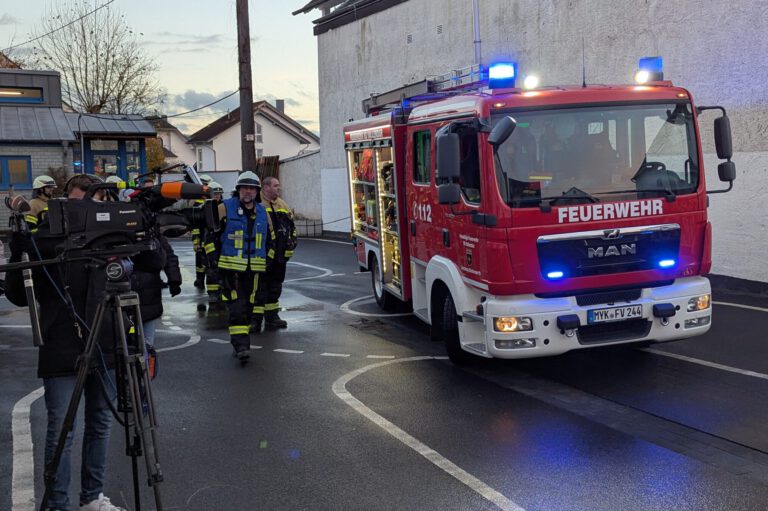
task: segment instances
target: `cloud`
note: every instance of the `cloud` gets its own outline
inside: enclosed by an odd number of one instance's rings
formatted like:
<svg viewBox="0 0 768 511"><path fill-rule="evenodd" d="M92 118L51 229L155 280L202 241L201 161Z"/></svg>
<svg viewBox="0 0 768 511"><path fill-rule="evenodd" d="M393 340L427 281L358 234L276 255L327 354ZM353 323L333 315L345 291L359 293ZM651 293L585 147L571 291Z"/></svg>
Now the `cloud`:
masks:
<svg viewBox="0 0 768 511"><path fill-rule="evenodd" d="M317 101L317 96L314 94L308 91L304 88L304 85L299 82L295 81L289 81L288 84L293 87L297 95L309 100L313 101Z"/></svg>
<svg viewBox="0 0 768 511"><path fill-rule="evenodd" d="M233 91L223 91L216 94L205 92L201 92L190 89L181 94L168 95L168 107L176 109L176 113L195 109L211 103L231 93ZM235 94L209 108L218 111L239 108L239 95ZM205 112L208 108L202 110Z"/></svg>
<svg viewBox="0 0 768 511"><path fill-rule="evenodd" d="M0 26L5 25L13 25L20 24L21 20L9 14L5 13L0 16Z"/></svg>

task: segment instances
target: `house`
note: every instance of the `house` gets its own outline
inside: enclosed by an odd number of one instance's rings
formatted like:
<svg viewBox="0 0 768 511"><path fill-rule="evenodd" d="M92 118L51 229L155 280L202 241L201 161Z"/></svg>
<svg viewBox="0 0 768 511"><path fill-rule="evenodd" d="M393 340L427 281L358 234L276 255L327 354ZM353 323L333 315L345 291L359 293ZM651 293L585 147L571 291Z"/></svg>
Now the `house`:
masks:
<svg viewBox="0 0 768 511"><path fill-rule="evenodd" d="M196 153L189 144L188 137L181 133L179 129L168 121L165 116L160 118L147 118L151 123L157 132L157 137L161 141L167 166L178 163L183 163L190 166L196 163Z"/></svg>
<svg viewBox="0 0 768 511"><path fill-rule="evenodd" d="M318 149L320 141L318 136L285 114L283 100L277 100L275 107L263 100L253 103L255 126L255 140L256 156L278 156L282 159ZM240 113L238 109L223 116L190 136L189 143L195 152L195 162L199 173L230 171L242 171Z"/></svg>
<svg viewBox="0 0 768 511"><path fill-rule="evenodd" d="M739 162L739 179L726 199L712 197L709 214L713 230L713 273L768 283L768 268L760 254L768 253L768 239L760 226L767 225L765 209L753 205L768 189L765 171L768 154L765 119L768 112L768 96L761 85L768 80L765 52L768 42L764 16L750 16L742 14L764 12L764 0L744 0L736 11L726 3L694 1L686 2L656 2L653 10L642 2L607 3L588 0L581 2L510 2L506 0L349 0L345 2L312 0L293 14L312 13L318 47L321 153L320 173L344 172L346 161L341 135L342 125L351 118L360 119L365 115L361 107L363 99L477 63L485 65L496 60L517 60L521 76L536 72L544 86L581 83L583 72L588 83L631 83L640 56L663 55L665 77L690 90L698 105L723 105L734 124L735 161ZM717 160L711 132L713 116L700 116L708 185L715 189L717 182ZM722 26L732 34L749 34L757 39L745 46L735 37L724 42L720 36ZM684 19L686 24L672 23L659 27L659 20ZM746 258L732 257L738 246L749 254ZM323 218L332 217L323 201Z"/></svg>
<svg viewBox="0 0 768 511"><path fill-rule="evenodd" d="M127 178L143 173L146 168L145 137L156 137L155 129L139 115L84 114L65 111L62 103L60 74L53 71L37 71L17 69L0 69L0 193L12 190L29 196L34 178L48 173L50 169L66 169L69 173L78 172L101 175L115 174ZM0 208L0 226L7 227L9 214L6 208Z"/></svg>

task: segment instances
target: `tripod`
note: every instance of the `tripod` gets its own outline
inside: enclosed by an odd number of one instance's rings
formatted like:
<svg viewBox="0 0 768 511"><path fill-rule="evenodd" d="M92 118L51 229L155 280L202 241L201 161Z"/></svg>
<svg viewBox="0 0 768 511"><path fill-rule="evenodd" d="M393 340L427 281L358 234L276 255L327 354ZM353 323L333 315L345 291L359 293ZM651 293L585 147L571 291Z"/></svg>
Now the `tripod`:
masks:
<svg viewBox="0 0 768 511"><path fill-rule="evenodd" d="M78 361L75 385L60 432L54 456L45 468L45 491L39 510L45 511L68 436L72 430L80 399L96 353L97 340L106 316L111 317L116 333L114 339L116 363L115 367L117 394L117 412L122 413L122 420L118 419L124 429L127 455L132 458L132 468L135 511L141 511L138 457L144 455L148 486L153 488L157 511L163 511L158 484L163 480L156 447L156 419L154 405L144 352L144 340L138 295L130 289L129 277L131 268L126 259L120 259L106 263L105 271L107 277L105 298L99 302L91 330L87 339L85 349ZM124 312L133 318L135 335L131 335L132 345L127 337Z"/></svg>

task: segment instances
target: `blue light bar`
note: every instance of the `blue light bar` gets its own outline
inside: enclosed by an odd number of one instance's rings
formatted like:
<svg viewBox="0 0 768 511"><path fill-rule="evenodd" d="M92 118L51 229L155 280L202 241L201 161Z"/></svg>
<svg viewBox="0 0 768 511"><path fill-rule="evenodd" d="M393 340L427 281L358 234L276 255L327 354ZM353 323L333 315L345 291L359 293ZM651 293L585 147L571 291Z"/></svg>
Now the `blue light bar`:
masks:
<svg viewBox="0 0 768 511"><path fill-rule="evenodd" d="M554 280L560 279L564 277L564 272L562 271L551 271L546 274L547 279Z"/></svg>
<svg viewBox="0 0 768 511"><path fill-rule="evenodd" d="M515 85L515 81L517 74L517 63L513 62L499 62L501 63L492 64L489 68L489 88L513 88Z"/></svg>
<svg viewBox="0 0 768 511"><path fill-rule="evenodd" d="M674 259L664 259L659 261L658 265L662 268L670 268L675 266L676 262Z"/></svg>
<svg viewBox="0 0 768 511"><path fill-rule="evenodd" d="M647 74L647 81L659 81L663 80L663 60L661 56L657 56L653 57L644 57L639 60L638 65L639 73L646 72Z"/></svg>

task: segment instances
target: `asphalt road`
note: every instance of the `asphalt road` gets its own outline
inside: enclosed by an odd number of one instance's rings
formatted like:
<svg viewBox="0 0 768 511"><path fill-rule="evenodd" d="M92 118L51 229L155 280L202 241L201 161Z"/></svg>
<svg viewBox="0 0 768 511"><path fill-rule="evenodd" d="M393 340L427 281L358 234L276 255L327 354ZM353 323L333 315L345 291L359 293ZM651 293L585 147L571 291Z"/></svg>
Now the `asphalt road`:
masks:
<svg viewBox="0 0 768 511"><path fill-rule="evenodd" d="M768 510L768 399L768 346L765 342L768 308L743 298L715 294L715 299L736 305L714 304L714 327L706 336L644 349L628 348L585 351L548 359L517 361L484 361L459 369L445 359L442 345L429 341L428 328L409 314L382 314L370 297L370 274L359 274L349 243L303 239L289 270L282 301L289 329L252 336L253 357L244 367L232 358L223 317L195 310L206 299L187 283L181 296L168 300L157 342L160 349L160 373L153 387L160 422L158 449L165 479L161 486L163 509L190 510L247 509L283 510L392 509L437 510L516 509L539 510ZM27 397L42 385L35 377L36 358L24 310L17 310L0 297L0 510L34 509L23 497L40 498L45 411L42 399ZM114 427L106 489L113 501L133 509L130 459L125 456L122 428ZM193 259L190 244L175 241L188 283L193 280ZM155 509L154 499L141 478L143 509ZM79 481L73 476L72 495L76 499ZM73 450L74 466L79 466L77 445Z"/></svg>

